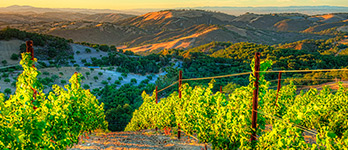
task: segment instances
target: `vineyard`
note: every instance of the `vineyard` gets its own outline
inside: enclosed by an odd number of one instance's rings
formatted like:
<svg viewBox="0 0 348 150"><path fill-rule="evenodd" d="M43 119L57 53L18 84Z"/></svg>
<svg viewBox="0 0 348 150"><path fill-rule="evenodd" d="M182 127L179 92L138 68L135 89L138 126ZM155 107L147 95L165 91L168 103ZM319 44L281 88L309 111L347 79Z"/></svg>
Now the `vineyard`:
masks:
<svg viewBox="0 0 348 150"><path fill-rule="evenodd" d="M86 132L89 132L96 129L107 129L107 123L105 119L103 104L99 103L95 96L91 94L89 90L82 89L80 84L81 78L81 74L75 73L64 88L57 85L53 86L54 91L47 94L42 92L43 86L38 81L37 77L39 73L34 65L37 60L33 56L33 52L29 49L33 47L29 44L28 48L26 53L22 53L22 59L20 63L24 70L17 80L15 94L10 96L8 100L5 100L5 96L1 93L0 98L0 149L65 149L78 142L79 136Z"/></svg>
<svg viewBox="0 0 348 150"><path fill-rule="evenodd" d="M220 92L212 92L215 76L208 86L201 85L201 86L192 87L187 83L181 85L181 81L188 81L192 79L181 79L181 73L179 76L179 81L172 84L179 83L179 91L171 93L168 97L162 98L159 101L157 94L165 89L159 91L155 90L151 96L144 92L142 95L144 102L133 114L133 118L126 128L125 131L137 131L145 129L175 129L178 133L178 138L180 138L180 131L194 138L198 138L200 142L211 144L213 149L348 149L348 89L343 86L339 83L339 90L333 90L326 86L320 91L316 89L312 89L298 93L298 89L293 82L276 90L270 88L270 82L265 80L267 73L276 71L268 71L272 64L272 61L266 60L260 63L257 68L257 63L251 63L252 73L240 73L239 75L250 74L249 81L249 85L235 89L231 94L227 95ZM309 134L315 138L315 142L309 142L304 139L305 134ZM272 127L266 130L266 126Z"/></svg>

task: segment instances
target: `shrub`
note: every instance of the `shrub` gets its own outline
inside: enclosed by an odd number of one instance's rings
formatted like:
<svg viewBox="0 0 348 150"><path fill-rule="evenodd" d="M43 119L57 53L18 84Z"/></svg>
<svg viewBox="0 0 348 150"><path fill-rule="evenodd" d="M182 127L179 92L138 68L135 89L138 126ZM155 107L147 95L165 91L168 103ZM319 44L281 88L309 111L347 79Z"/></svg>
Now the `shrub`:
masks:
<svg viewBox="0 0 348 150"><path fill-rule="evenodd" d="M101 82L103 85L107 85L108 83L108 82L104 80Z"/></svg>
<svg viewBox="0 0 348 150"><path fill-rule="evenodd" d="M65 80L61 80L61 84L66 84L68 82Z"/></svg>
<svg viewBox="0 0 348 150"><path fill-rule="evenodd" d="M89 89L91 87L87 84L84 84L83 87L85 89Z"/></svg>
<svg viewBox="0 0 348 150"><path fill-rule="evenodd" d="M137 80L134 78L132 78L131 81L131 83L137 83Z"/></svg>
<svg viewBox="0 0 348 150"><path fill-rule="evenodd" d="M148 74L147 79L152 80L153 79L152 75L149 75Z"/></svg>
<svg viewBox="0 0 348 150"><path fill-rule="evenodd" d="M1 61L3 65L6 65L8 63L6 62L8 61L4 60L2 61Z"/></svg>
<svg viewBox="0 0 348 150"><path fill-rule="evenodd" d="M12 60L18 60L19 56L18 54L13 53L10 58Z"/></svg>
<svg viewBox="0 0 348 150"><path fill-rule="evenodd" d="M11 80L9 78L7 78L3 80L5 81L3 82L9 83Z"/></svg>
<svg viewBox="0 0 348 150"><path fill-rule="evenodd" d="M126 77L127 77L127 73L122 73L121 76Z"/></svg>
<svg viewBox="0 0 348 150"><path fill-rule="evenodd" d="M96 82L99 78L98 77L98 76L95 76L93 77Z"/></svg>
<svg viewBox="0 0 348 150"><path fill-rule="evenodd" d="M146 80L141 81L141 84L148 84L150 80L148 79L144 79Z"/></svg>
<svg viewBox="0 0 348 150"><path fill-rule="evenodd" d="M4 93L8 95L12 93L12 90L8 88L6 88L4 92Z"/></svg>
<svg viewBox="0 0 348 150"><path fill-rule="evenodd" d="M4 78L9 77L9 74L8 73L4 73L3 72L2 77L6 77Z"/></svg>
<svg viewBox="0 0 348 150"><path fill-rule="evenodd" d="M121 84L120 80L116 80L114 83L114 84L119 85Z"/></svg>
<svg viewBox="0 0 348 150"><path fill-rule="evenodd" d="M85 50L86 53L91 53L91 49L87 48Z"/></svg>

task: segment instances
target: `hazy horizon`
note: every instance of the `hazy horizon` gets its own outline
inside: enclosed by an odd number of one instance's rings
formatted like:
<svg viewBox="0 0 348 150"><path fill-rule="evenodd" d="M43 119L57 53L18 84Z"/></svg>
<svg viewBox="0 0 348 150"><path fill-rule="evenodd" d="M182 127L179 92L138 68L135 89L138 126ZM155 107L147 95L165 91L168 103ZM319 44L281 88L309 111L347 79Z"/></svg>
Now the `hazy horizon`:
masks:
<svg viewBox="0 0 348 150"><path fill-rule="evenodd" d="M333 1L329 0L213 0L185 0L187 1L179 0L174 2L167 0L135 0L121 1L101 0L97 1L75 0L49 0L51 1L35 0L30 1L22 0L7 0L0 2L0 7L7 7L15 5L24 6L29 6L43 8L62 8L85 9L105 9L118 10L141 9L172 9L190 7L254 7L279 7L302 6L339 6L348 7L348 3L344 3L346 0L337 0Z"/></svg>

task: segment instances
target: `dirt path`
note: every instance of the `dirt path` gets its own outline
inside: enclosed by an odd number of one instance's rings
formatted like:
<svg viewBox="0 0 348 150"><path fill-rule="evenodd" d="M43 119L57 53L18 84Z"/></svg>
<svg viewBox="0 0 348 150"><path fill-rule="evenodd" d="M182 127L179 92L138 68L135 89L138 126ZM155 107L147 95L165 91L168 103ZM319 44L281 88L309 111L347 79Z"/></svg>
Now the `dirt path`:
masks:
<svg viewBox="0 0 348 150"><path fill-rule="evenodd" d="M180 141L174 136L168 136L161 133L156 133L152 130L144 130L146 131L132 132L109 132L111 133L96 132L92 133L88 138L84 138L80 144L76 145L68 150L72 150L101 149L110 150L133 149L164 149L173 150L177 149L192 150L200 150L204 148L204 144L199 144L196 140L183 136Z"/></svg>

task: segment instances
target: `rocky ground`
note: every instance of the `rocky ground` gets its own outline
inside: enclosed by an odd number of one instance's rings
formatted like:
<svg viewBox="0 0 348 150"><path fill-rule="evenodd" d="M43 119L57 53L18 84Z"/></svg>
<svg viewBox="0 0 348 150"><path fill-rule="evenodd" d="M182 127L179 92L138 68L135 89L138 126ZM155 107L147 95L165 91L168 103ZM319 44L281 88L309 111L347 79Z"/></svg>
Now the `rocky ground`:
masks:
<svg viewBox="0 0 348 150"><path fill-rule="evenodd" d="M174 150L178 149L183 150L199 150L204 149L205 145L201 143L198 143L197 139L190 138L186 136L182 136L180 140L177 139L176 135L169 136L164 134L163 132L156 132L153 130L143 130L145 131L131 132L113 132L107 133L100 131L95 132L88 136L85 136L79 143L68 150L105 150L117 150L130 149L134 150L139 149L156 149ZM207 147L208 149L212 149L208 144Z"/></svg>

